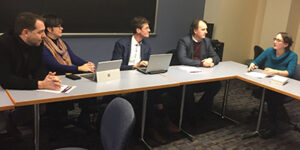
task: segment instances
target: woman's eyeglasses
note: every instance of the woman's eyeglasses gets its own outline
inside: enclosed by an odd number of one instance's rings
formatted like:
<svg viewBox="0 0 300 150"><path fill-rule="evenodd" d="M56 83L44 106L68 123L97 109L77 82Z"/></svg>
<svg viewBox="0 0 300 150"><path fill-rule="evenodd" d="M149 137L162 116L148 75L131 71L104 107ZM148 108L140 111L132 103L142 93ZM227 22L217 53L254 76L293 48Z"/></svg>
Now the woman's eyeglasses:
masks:
<svg viewBox="0 0 300 150"><path fill-rule="evenodd" d="M279 42L283 42L284 41L277 38L273 38L273 40L279 43Z"/></svg>

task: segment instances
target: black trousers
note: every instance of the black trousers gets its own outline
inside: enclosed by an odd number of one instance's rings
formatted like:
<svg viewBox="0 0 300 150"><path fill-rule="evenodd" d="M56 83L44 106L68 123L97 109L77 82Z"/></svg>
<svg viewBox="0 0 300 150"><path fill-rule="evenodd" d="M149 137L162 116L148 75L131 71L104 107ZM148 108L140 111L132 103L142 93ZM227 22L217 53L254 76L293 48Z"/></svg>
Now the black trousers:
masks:
<svg viewBox="0 0 300 150"><path fill-rule="evenodd" d="M185 109L187 113L189 116L193 116L203 112L211 111L213 104L214 97L219 91L221 87L221 82L217 81L213 82L211 82L196 84L188 85L186 86L185 105L186 105ZM196 92L204 92L203 96L200 99L196 104L195 102L194 93Z"/></svg>
<svg viewBox="0 0 300 150"><path fill-rule="evenodd" d="M277 121L279 116L279 112L286 113L285 109L284 106L284 99L285 99L288 97L284 95L273 91L267 90L266 89L265 97L266 103L267 101L268 113L268 118L270 122L270 127L276 129L278 125ZM288 114L284 114L286 115ZM289 116L285 116L287 117Z"/></svg>

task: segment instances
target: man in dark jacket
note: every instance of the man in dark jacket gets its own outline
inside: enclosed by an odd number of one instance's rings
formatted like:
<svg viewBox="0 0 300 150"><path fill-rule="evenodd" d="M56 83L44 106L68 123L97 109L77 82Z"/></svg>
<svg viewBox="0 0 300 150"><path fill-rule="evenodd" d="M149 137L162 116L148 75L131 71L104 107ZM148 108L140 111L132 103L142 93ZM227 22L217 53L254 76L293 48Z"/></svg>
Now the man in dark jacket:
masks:
<svg viewBox="0 0 300 150"><path fill-rule="evenodd" d="M0 85L5 89L17 89L24 90L41 89L60 90L61 85L61 81L59 77L55 76L55 73L50 72L47 74L44 67L42 59L42 55L43 49L42 39L45 35L45 28L43 18L35 14L28 12L23 12L16 17L14 31L10 31L3 34L0 38L0 66L1 70L0 77ZM9 116L8 119L7 132L20 139L21 133L17 129L15 124ZM15 109L17 112L22 111L16 114L24 115L23 109L20 106Z"/></svg>
<svg viewBox="0 0 300 150"><path fill-rule="evenodd" d="M53 73L46 73L44 66L42 62L42 54L43 50L42 39L45 35L45 28L43 18L35 14L27 12L25 12L18 15L15 21L15 26L14 30L3 34L0 38L0 67L2 71L0 75L0 83L3 88L8 89L43 89L60 90L61 80Z"/></svg>
<svg viewBox="0 0 300 150"><path fill-rule="evenodd" d="M129 37L125 37L118 40L115 44L115 45L113 53L112 60L122 59L121 71L122 70L128 70L135 69L140 66L146 66L148 65L148 61L151 53L151 48L150 46L145 39L149 37L150 31L149 22L146 18L142 17L135 17L132 21L132 27L133 35Z"/></svg>
<svg viewBox="0 0 300 150"><path fill-rule="evenodd" d="M210 39L206 38L207 30L207 26L206 21L199 19L195 19L192 23L190 29L190 34L182 38L178 41L177 48L177 54L180 64L184 65L200 67L212 67L218 64L220 60L219 56L217 55L212 46ZM221 85L219 81L215 82L211 82L198 84L188 85L186 88L186 97L187 107L191 107L186 110L200 110L200 114L204 114L202 113L208 111L212 110L213 100L214 97L220 89ZM195 102L194 97L194 92L204 92L204 94L201 98L197 104L197 108L190 108L195 106L194 103Z"/></svg>

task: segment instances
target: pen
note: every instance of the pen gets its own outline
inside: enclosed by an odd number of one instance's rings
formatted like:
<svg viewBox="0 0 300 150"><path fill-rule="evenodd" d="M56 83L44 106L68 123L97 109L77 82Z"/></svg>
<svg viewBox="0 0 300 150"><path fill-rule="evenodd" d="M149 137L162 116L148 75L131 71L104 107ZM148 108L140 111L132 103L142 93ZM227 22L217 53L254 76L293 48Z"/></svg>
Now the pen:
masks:
<svg viewBox="0 0 300 150"><path fill-rule="evenodd" d="M66 87L61 93L65 93L73 87L70 85Z"/></svg>
<svg viewBox="0 0 300 150"><path fill-rule="evenodd" d="M190 73L198 73L203 71L190 71Z"/></svg>

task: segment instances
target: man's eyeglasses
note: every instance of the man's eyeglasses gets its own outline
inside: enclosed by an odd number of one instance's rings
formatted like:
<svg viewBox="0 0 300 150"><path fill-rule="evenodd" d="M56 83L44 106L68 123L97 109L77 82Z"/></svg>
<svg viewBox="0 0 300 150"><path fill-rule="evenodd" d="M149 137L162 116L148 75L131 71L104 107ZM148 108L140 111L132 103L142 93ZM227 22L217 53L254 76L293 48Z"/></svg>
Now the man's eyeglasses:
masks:
<svg viewBox="0 0 300 150"><path fill-rule="evenodd" d="M283 42L284 41L277 38L273 38L273 41L279 42Z"/></svg>

